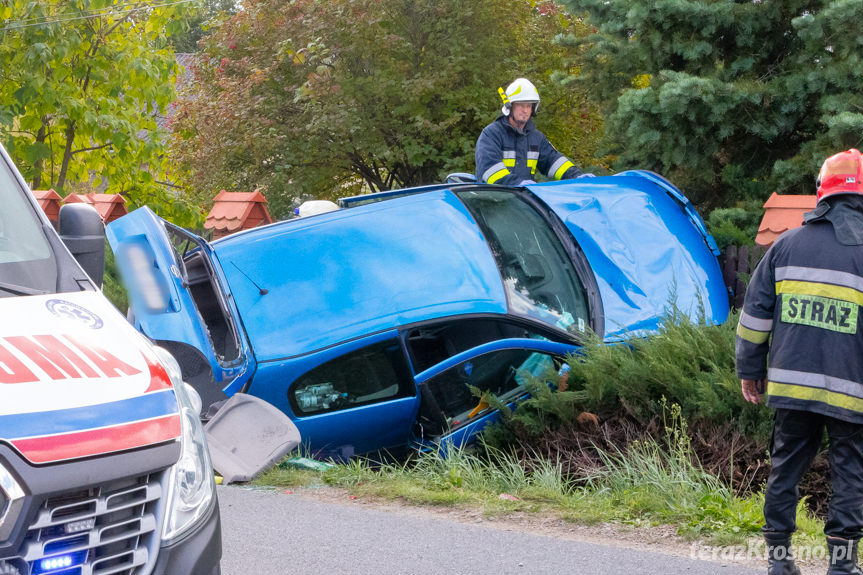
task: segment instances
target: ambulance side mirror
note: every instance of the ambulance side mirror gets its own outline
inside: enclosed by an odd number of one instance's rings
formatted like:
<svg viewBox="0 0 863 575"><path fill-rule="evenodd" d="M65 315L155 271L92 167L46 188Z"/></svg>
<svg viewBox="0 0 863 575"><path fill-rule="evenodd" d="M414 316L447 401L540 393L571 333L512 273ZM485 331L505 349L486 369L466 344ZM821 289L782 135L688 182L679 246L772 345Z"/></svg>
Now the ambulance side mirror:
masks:
<svg viewBox="0 0 863 575"><path fill-rule="evenodd" d="M105 227L97 211L92 206L82 203L64 204L59 211L59 234L62 240L71 253L96 285L101 287L103 279L105 264Z"/></svg>

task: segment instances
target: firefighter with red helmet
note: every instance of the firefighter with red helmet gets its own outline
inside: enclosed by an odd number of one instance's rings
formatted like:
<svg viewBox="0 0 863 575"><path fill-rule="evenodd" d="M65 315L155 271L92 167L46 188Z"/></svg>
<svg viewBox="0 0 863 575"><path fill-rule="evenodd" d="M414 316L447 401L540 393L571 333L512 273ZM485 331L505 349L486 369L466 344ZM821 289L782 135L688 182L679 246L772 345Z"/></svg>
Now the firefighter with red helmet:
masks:
<svg viewBox="0 0 863 575"><path fill-rule="evenodd" d="M857 546L863 532L863 314L860 309L863 304L863 159L855 148L827 158L818 176L816 209L804 215L804 226L783 233L763 257L751 278L737 328L736 347L737 370L745 400L757 404L766 393L768 405L776 409L770 450L772 466L765 493L763 534L768 548L768 573L772 575L798 575L790 545L792 533L796 530L797 486L820 447L825 427L827 431L833 494L825 527L829 560L828 575L863 575L857 564Z"/></svg>
<svg viewBox="0 0 863 575"><path fill-rule="evenodd" d="M594 174L584 174L566 157L555 149L543 133L536 129L533 120L539 107L540 97L534 85L528 79L518 78L505 89L498 88L503 104L500 116L483 130L477 142L475 156L477 180L493 184L520 184L535 183L537 172L552 180L570 179Z"/></svg>

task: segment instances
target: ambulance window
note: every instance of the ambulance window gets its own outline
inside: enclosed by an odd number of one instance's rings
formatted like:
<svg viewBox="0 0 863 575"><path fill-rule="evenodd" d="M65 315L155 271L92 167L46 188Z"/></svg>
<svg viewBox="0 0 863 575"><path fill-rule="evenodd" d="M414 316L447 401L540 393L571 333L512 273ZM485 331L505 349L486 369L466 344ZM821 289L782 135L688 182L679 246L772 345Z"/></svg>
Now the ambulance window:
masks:
<svg viewBox="0 0 863 575"><path fill-rule="evenodd" d="M399 340L393 339L350 352L313 369L293 383L287 393L292 408L296 414L304 416L337 411L414 395L414 385Z"/></svg>
<svg viewBox="0 0 863 575"><path fill-rule="evenodd" d="M57 268L53 253L42 229L42 222L25 196L25 192L17 183L8 166L0 159L0 204L3 208L0 212L0 282L9 286L24 288L11 295L25 295L29 290L34 293L56 290ZM0 296L8 296L11 290L1 289Z"/></svg>

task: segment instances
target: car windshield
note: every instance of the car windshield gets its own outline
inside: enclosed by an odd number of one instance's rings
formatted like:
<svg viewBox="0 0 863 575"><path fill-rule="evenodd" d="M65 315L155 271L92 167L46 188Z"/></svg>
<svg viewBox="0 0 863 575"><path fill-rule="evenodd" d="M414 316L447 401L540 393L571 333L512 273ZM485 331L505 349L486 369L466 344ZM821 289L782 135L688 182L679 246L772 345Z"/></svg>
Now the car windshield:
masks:
<svg viewBox="0 0 863 575"><path fill-rule="evenodd" d="M508 305L512 313L533 318L574 334L584 332L589 324L586 291L565 248L549 224L532 206L512 192L495 190L459 191L459 196L475 218L483 231L500 270L508 300Z"/></svg>
<svg viewBox="0 0 863 575"><path fill-rule="evenodd" d="M0 298L18 295L30 295L55 291L57 282L57 267L52 250L42 229L42 223L25 196L25 190L17 183L9 166L0 157L0 205L4 206L0 212Z"/></svg>

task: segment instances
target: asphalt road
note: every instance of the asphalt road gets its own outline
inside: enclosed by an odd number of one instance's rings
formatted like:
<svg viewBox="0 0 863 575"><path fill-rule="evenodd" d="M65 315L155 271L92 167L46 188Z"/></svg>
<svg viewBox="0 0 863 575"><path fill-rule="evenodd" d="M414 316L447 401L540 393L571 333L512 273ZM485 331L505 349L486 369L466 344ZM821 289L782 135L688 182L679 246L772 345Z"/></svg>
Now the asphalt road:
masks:
<svg viewBox="0 0 863 575"><path fill-rule="evenodd" d="M766 568L757 570L644 551L504 530L480 524L469 524L379 509L359 504L323 502L297 494L287 495L279 491L219 486L223 541L222 575L280 575L325 573L329 575L541 575L568 574L589 575L684 574L751 575L762 574Z"/></svg>

